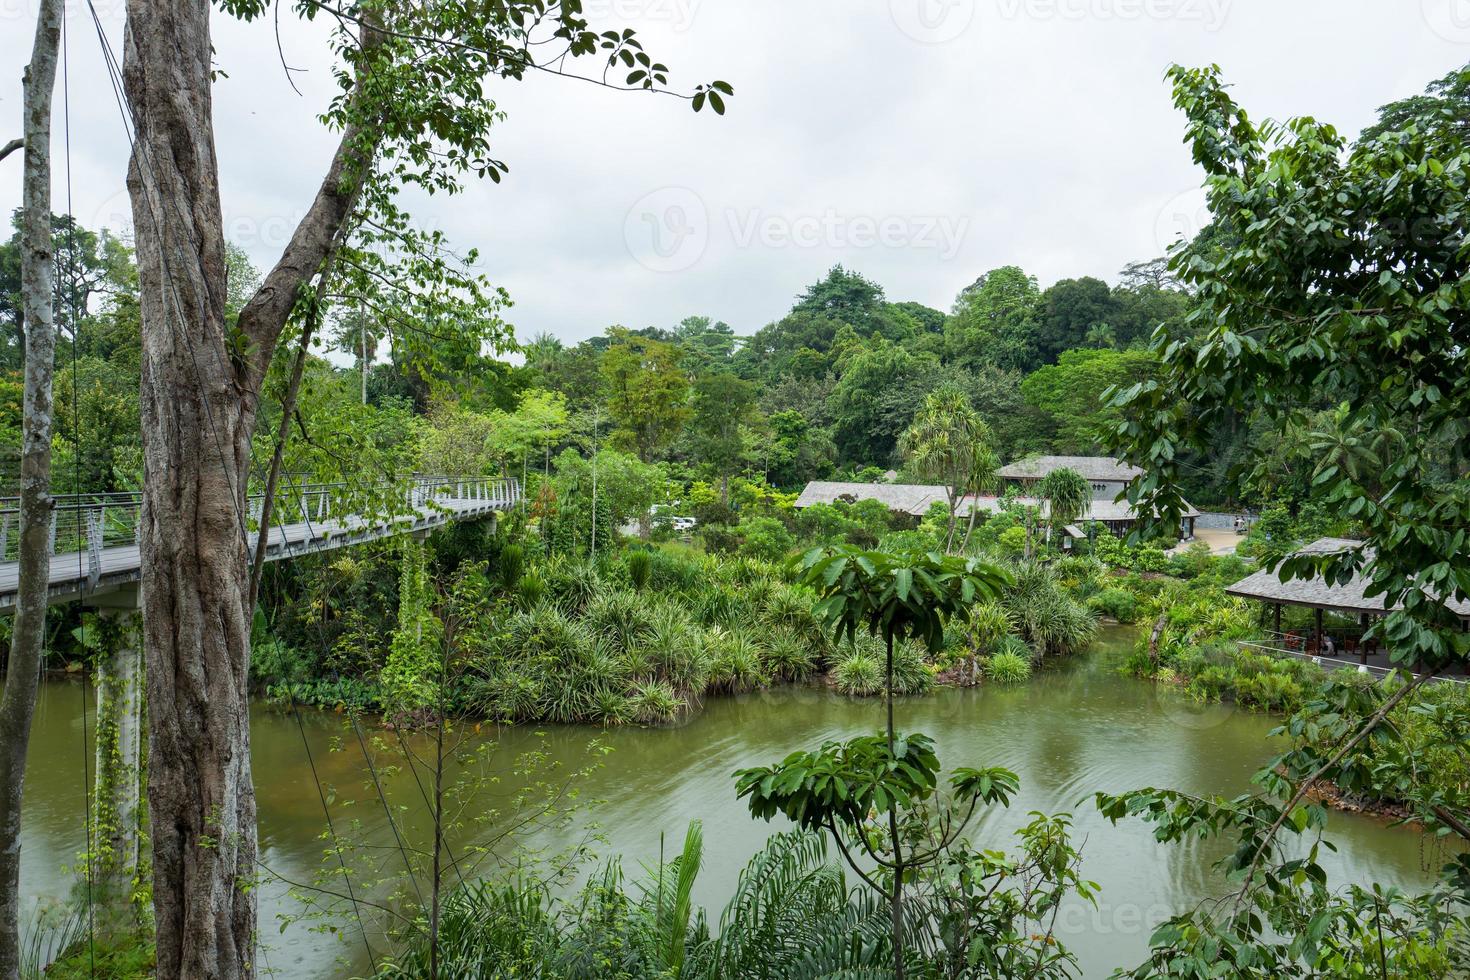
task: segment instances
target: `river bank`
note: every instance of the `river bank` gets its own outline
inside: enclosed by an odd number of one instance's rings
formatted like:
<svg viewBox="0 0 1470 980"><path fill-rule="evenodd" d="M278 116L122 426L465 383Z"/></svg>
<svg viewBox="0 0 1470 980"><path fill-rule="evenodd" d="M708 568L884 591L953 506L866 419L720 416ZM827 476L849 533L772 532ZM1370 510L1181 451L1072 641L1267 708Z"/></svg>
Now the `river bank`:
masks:
<svg viewBox="0 0 1470 980"><path fill-rule="evenodd" d="M947 765L1006 765L1021 774L1022 792L1009 810L988 813L974 825L974 838L1000 847L1031 810L1074 812L1083 849L1083 873L1103 886L1098 908L1070 904L1062 913L1062 937L1080 956L1087 977L1139 960L1153 926L1171 911L1214 894L1220 885L1208 868L1221 854L1213 841L1161 849L1143 823L1110 825L1091 808L1091 793L1154 785L1203 794L1245 792L1252 773L1273 754L1266 736L1276 719L1224 705L1203 705L1121 675L1116 667L1134 639L1133 630L1109 629L1088 656L1015 686L944 690L898 703L900 725L932 734ZM794 749L871 730L881 721L878 702L851 699L817 686L786 686L711 700L684 725L673 728L554 726L483 731L475 738L498 739L491 764L509 777L515 756L534 750L567 770L600 760L602 764L578 785L584 799L600 799L570 826L540 831L525 843L552 850L581 845L594 831L606 839L588 844L599 855L620 854L628 867L657 861L661 845L675 847L690 819L702 819L709 847L694 898L717 910L730 895L741 866L780 825L753 822L735 796L730 774L737 768L777 760ZM352 824L366 844L389 844L393 838L345 716L329 712L303 712L300 729L290 713L262 703L251 719L262 863L283 878L308 882L323 865L322 797L305 756L307 746L341 833ZM81 693L79 684L46 683L29 768L22 888L28 914L38 900L66 896L72 879L61 871L84 846ZM356 931L324 935L297 921L278 932L279 922L301 912L286 885L269 877L260 887L261 933L270 942L265 957L278 976L325 979L368 969ZM1413 889L1433 880L1420 835L1344 814L1328 826L1341 850L1325 858L1334 881L1380 881ZM389 738L371 746L370 752L391 798L405 803L418 797L411 774L391 770L396 753ZM398 830L411 838L425 834L423 812L408 809ZM483 807L505 806L511 788L503 786L480 802ZM471 834L451 841L458 850L475 845Z"/></svg>

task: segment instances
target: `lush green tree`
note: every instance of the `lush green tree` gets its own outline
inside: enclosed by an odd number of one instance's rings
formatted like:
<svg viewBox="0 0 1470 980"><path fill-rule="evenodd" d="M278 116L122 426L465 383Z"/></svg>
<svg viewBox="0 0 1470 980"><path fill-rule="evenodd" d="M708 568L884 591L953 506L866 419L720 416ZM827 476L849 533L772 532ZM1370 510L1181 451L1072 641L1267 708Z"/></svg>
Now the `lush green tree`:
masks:
<svg viewBox="0 0 1470 980"><path fill-rule="evenodd" d="M1174 329L1180 328L1193 307L1193 301L1189 294L1174 288L1161 288L1145 281L1129 286L1120 285L1113 290L1113 313L1107 324L1118 346L1145 344L1159 325L1167 323Z"/></svg>
<svg viewBox="0 0 1470 980"><path fill-rule="evenodd" d="M923 808L938 786L939 763L931 739L919 732L900 736L894 718L894 644L913 638L936 650L942 647L945 623L953 616L965 614L976 601L996 600L1009 580L1003 569L974 560L938 555L897 555L838 546L811 550L801 561L802 581L820 595L814 612L851 641L859 629L883 640L886 650L885 678L886 732L825 745L815 752L795 753L778 765L738 771L737 791L757 818L769 819L779 811L808 829L827 830L861 879L889 898L896 977L906 976L903 884L916 870L942 859L979 803L1004 805L1019 786L1014 774L1004 769L958 769L950 778L948 788L959 810L941 821L940 840L915 846L929 820ZM855 840L878 867L878 879L851 857L846 840ZM867 827L871 812L886 812L887 825L881 829ZM886 838L881 848L870 842L873 837Z"/></svg>
<svg viewBox="0 0 1470 980"><path fill-rule="evenodd" d="M424 421L419 442L419 470L424 473L451 476L484 475L498 471L504 458L504 450L498 439L499 427L495 416L450 405L440 407Z"/></svg>
<svg viewBox="0 0 1470 980"><path fill-rule="evenodd" d="M1036 496L1045 501L1048 511L1049 533L1073 523L1085 514L1092 499L1091 483L1075 470L1063 467L1052 471L1037 484Z"/></svg>
<svg viewBox="0 0 1470 980"><path fill-rule="evenodd" d="M673 332L672 340L684 348L695 361L697 366L702 369L718 365L727 365L733 358L738 342L731 326L723 321L715 321L705 316L691 316L684 319Z"/></svg>
<svg viewBox="0 0 1470 980"><path fill-rule="evenodd" d="M777 487L795 487L829 474L833 468L836 448L826 430L814 425L799 411L787 410L771 414L766 420L767 437L759 455L763 458L767 480Z"/></svg>
<svg viewBox="0 0 1470 980"><path fill-rule="evenodd" d="M942 335L948 317L944 312L914 301L906 301L890 305L892 309L912 319L918 332L927 335Z"/></svg>
<svg viewBox="0 0 1470 980"><path fill-rule="evenodd" d="M904 348L879 338L871 344L861 346L850 358L829 399L829 407L834 419L834 437L843 458L849 461L886 464L893 459L898 437L912 418L912 405L903 405L897 413L892 408L894 394L919 386L926 386L939 366L933 359L912 354Z"/></svg>
<svg viewBox="0 0 1470 980"><path fill-rule="evenodd" d="M1086 454L1095 452L1104 434L1120 417L1118 408L1108 406L1103 396L1112 386L1129 385L1155 377L1158 369L1157 355L1145 351L1123 350L1065 350L1056 364L1037 369L1021 383L1020 390L1027 403L1045 414L1052 428L1051 449L1066 454Z"/></svg>
<svg viewBox="0 0 1470 980"><path fill-rule="evenodd" d="M622 330L613 330L614 342L602 356L600 366L608 407L616 427L612 435L613 444L635 452L645 462L650 462L674 440L689 417L687 402L690 381L681 366L679 349L665 342L637 336Z"/></svg>
<svg viewBox="0 0 1470 980"><path fill-rule="evenodd" d="M833 267L823 279L805 290L792 309L793 314L817 314L837 322L849 324L864 334L879 328L885 322L884 309L887 305L882 287L858 273L838 265Z"/></svg>
<svg viewBox="0 0 1470 980"><path fill-rule="evenodd" d="M1380 108L1377 120L1364 129L1359 139L1363 142L1401 132L1409 128L1450 130L1453 136L1463 139L1470 135L1470 65L1452 71L1430 83L1424 93L1390 103Z"/></svg>
<svg viewBox="0 0 1470 980"><path fill-rule="evenodd" d="M946 488L948 500L947 527L944 546L947 552L955 549L961 501L968 495L983 493L994 485L999 462L991 447L991 431L961 390L950 388L931 392L899 442L909 468L924 479L938 482ZM974 511L972 507L970 529L974 526Z"/></svg>
<svg viewBox="0 0 1470 980"><path fill-rule="evenodd" d="M989 271L959 294L945 328L945 353L949 362L969 367L995 366L1006 369L1028 369L1034 360L1034 336L1041 305L1041 295L1035 279L1016 266L1006 266Z"/></svg>
<svg viewBox="0 0 1470 980"><path fill-rule="evenodd" d="M527 352L527 365L537 377L536 386L560 393L566 400L569 411L576 415L588 414L601 397L604 384L600 369L602 349L590 340L567 349L557 342L553 345L544 344Z"/></svg>
<svg viewBox="0 0 1470 980"><path fill-rule="evenodd" d="M1037 363L1043 365L1055 363L1064 350L1085 346L1090 332L1104 325L1117 329L1114 323L1121 311L1108 284L1094 277L1082 277L1077 279L1064 279L1049 287L1041 296L1041 306L1033 342Z"/></svg>
<svg viewBox="0 0 1470 980"><path fill-rule="evenodd" d="M643 462L635 456L604 447L590 460L569 447L554 460L552 514L547 516L547 536L554 549L565 554L585 554L614 545L614 530L634 522L646 527L650 509L668 499L668 482L662 466Z"/></svg>
<svg viewBox="0 0 1470 980"><path fill-rule="evenodd" d="M528 460L533 457L546 454L571 432L571 421L566 398L560 392L534 389L523 393L514 413L499 413L496 437L504 459L512 463L520 459L523 478Z"/></svg>
<svg viewBox="0 0 1470 980"><path fill-rule="evenodd" d="M1359 573L1390 611L1376 627L1396 661L1418 675L1409 683L1381 690L1333 684L1288 730L1322 734L1321 746L1302 745L1276 759L1256 779L1267 792L1232 800L1191 800L1175 793L1148 791L1099 799L1107 815L1139 814L1158 823L1161 841L1208 833L1236 836L1240 842L1224 865L1238 888L1232 915L1215 917L1206 908L1182 914L1156 934L1154 954L1137 976L1280 976L1355 964L1361 972L1397 973L1402 940L1443 927L1447 910L1437 902L1394 909L1393 943L1384 941L1382 892L1329 893L1314 847L1284 847L1276 837L1321 829L1323 811L1305 800L1321 778L1346 788L1380 785L1387 768L1366 759L1361 749L1395 741L1389 713L1436 672L1470 661L1470 639L1444 602L1470 598L1470 372L1467 368L1470 262L1459 229L1470 189L1470 154L1459 126L1421 124L1419 115L1393 115L1356 143L1311 117L1258 127L1230 97L1217 68L1170 70L1175 103L1188 118L1187 141L1205 174L1209 207L1233 235L1185 244L1171 256L1171 267L1199 299L1199 331L1161 331L1154 341L1161 376L1117 389L1111 403L1124 413L1111 434L1114 447L1150 471L1129 490L1136 503L1176 518L1184 503L1174 486L1184 446L1199 447L1225 411L1258 413L1272 425L1290 425L1324 400L1339 406L1335 436L1309 483L1310 500L1356 520L1366 547L1280 560L1282 577L1320 576L1333 583ZM1470 838L1464 811L1405 777L1394 792L1420 802L1429 826ZM1444 896L1463 903L1467 864L1458 858L1446 870ZM1280 943L1276 937L1302 935L1289 922L1311 923L1307 942ZM1387 460L1374 448L1400 439L1389 432L1410 434ZM1462 905L1448 924L1463 931Z"/></svg>
<svg viewBox="0 0 1470 980"><path fill-rule="evenodd" d="M739 469L746 442L745 436L756 405L757 389L755 385L727 371L716 371L701 375L694 381L690 430L695 451L702 464L719 477L722 503L729 505L729 480Z"/></svg>

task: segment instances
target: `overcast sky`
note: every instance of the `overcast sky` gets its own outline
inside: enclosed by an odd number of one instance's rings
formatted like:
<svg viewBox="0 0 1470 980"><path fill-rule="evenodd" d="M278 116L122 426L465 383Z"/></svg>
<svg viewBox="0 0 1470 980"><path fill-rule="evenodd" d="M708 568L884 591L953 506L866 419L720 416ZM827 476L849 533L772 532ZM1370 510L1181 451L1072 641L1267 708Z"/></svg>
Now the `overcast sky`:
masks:
<svg viewBox="0 0 1470 980"><path fill-rule="evenodd" d="M614 93L552 77L499 85L493 92L507 114L494 148L512 170L499 186L484 181L457 197L414 200L415 217L481 254L483 271L516 301L510 317L522 339L544 330L574 342L615 324L671 326L689 314L713 315L747 334L785 313L797 293L837 262L879 281L892 301L915 300L947 310L956 292L989 268L1016 263L1046 283L1089 274L1113 281L1124 263L1161 254L1170 239L1201 224L1199 184L1162 76L1168 63L1219 63L1254 119L1310 114L1355 133L1386 100L1408 95L1470 58L1470 0L588 0L595 24L633 26L680 87L719 77L738 91L723 119L670 98ZM228 233L263 269L272 263L319 182L335 140L315 119L332 91L321 29L282 21L283 48L305 95L295 95L280 68L271 23L241 24L217 14L216 132ZM88 227L130 225L124 178L127 147L91 23L75 8L69 15L72 189L76 214ZM0 142L19 132L19 73L29 55L35 0L0 0L0 61L8 81L0 93ZM20 156L0 163L0 205L7 214L20 203ZM120 52L124 0L98 0L113 46ZM60 155L55 209L66 208Z"/></svg>

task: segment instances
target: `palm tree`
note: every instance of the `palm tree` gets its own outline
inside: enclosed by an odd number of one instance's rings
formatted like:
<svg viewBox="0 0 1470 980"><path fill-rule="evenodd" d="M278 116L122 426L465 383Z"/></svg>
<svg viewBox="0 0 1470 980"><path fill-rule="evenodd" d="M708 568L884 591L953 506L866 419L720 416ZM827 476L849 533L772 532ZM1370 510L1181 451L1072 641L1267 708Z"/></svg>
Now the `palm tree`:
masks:
<svg viewBox="0 0 1470 980"><path fill-rule="evenodd" d="M1048 506L1049 527L1048 540L1051 526L1067 526L1086 513L1092 497L1091 484L1078 472L1069 468L1059 468L1048 474L1037 486L1037 494ZM1030 536L1028 528L1027 557L1031 550Z"/></svg>
<svg viewBox="0 0 1470 980"><path fill-rule="evenodd" d="M914 472L923 478L940 482L945 486L948 499L948 524L944 550L952 553L957 531L959 503L967 494L977 493L993 484L998 461L990 448L991 434L989 427L971 405L968 396L958 389L945 387L929 394L900 440L900 448ZM975 507L971 507L970 530L973 530Z"/></svg>

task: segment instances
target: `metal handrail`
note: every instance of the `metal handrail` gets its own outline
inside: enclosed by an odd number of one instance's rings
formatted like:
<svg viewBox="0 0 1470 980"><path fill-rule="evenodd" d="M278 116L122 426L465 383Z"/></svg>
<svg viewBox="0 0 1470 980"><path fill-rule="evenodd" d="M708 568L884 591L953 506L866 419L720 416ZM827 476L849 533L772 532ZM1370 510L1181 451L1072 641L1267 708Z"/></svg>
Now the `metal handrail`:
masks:
<svg viewBox="0 0 1470 980"><path fill-rule="evenodd" d="M1330 669L1345 668L1379 677L1385 677L1401 667L1385 667L1313 654L1306 651L1277 647L1245 640L1238 640L1237 644L1240 648L1278 657L1290 657L1307 661ZM1434 677L1433 681L1466 684L1467 679L1440 674Z"/></svg>
<svg viewBox="0 0 1470 980"><path fill-rule="evenodd" d="M105 549L138 544L142 502L140 492L59 495L55 498L51 526L51 553L55 556L75 554L86 557L88 576L95 579L100 572L101 554ZM364 487L339 481L335 483L281 485L276 495L276 523L333 522L363 515L350 509L367 497L396 489L392 483ZM406 487L403 503L407 512L434 508L437 501L482 502L489 508L515 505L522 498L519 481L502 478L434 475L415 477ZM18 545L18 498L0 498L0 562L14 561ZM257 533L265 495L253 493L247 497L247 528Z"/></svg>

